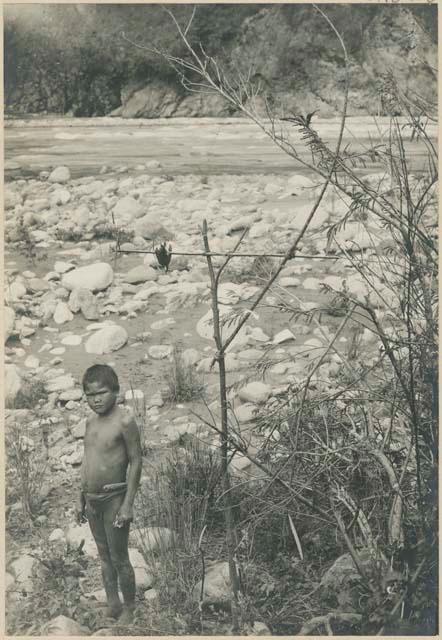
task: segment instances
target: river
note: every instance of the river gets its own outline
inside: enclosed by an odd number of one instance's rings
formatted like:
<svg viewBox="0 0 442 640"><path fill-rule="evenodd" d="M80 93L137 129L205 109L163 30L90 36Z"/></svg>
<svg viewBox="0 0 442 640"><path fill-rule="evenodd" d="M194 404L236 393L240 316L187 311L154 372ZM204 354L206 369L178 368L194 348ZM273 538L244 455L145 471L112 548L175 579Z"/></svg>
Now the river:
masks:
<svg viewBox="0 0 442 640"><path fill-rule="evenodd" d="M5 173L6 180L23 175L28 175L60 165L68 165L74 177L97 174L104 166L111 170L124 166L131 169L152 160L160 161L159 172L173 174L266 174L304 171L302 165L278 148L258 126L248 120L240 119L183 118L150 120L126 120L115 118L57 118L35 117L21 120L6 120L4 129ZM350 144L353 151L360 150L374 140L378 143L388 130L388 118L348 117L346 124L343 146ZM313 124L320 137L330 144L335 143L339 129L339 118L331 119L317 119ZM411 170L420 170L425 158L425 147L420 141L406 143L412 159ZM300 140L296 129L288 123L282 123L289 138L295 142ZM380 163L367 163L361 170L365 172L380 171ZM300 145L300 156L306 160L312 159L309 150ZM435 125L430 125L429 133L434 139L437 133ZM410 138L409 131L404 130L404 136Z"/></svg>

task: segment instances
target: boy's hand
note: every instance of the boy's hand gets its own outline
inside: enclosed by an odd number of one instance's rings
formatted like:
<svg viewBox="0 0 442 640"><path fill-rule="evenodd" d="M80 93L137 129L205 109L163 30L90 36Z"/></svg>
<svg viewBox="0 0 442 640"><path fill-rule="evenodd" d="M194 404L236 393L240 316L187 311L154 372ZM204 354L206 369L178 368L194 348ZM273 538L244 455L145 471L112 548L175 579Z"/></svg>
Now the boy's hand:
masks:
<svg viewBox="0 0 442 640"><path fill-rule="evenodd" d="M81 495L77 502L75 509L76 522L79 524L86 522L85 513L85 501L83 495Z"/></svg>
<svg viewBox="0 0 442 640"><path fill-rule="evenodd" d="M127 525L133 521L133 507L129 506L122 505L115 519L114 523L114 527L121 528Z"/></svg>
<svg viewBox="0 0 442 640"><path fill-rule="evenodd" d="M76 517L76 521L78 524L82 524L86 522L85 511L85 506L83 505L78 504L76 507L76 511L75 513Z"/></svg>

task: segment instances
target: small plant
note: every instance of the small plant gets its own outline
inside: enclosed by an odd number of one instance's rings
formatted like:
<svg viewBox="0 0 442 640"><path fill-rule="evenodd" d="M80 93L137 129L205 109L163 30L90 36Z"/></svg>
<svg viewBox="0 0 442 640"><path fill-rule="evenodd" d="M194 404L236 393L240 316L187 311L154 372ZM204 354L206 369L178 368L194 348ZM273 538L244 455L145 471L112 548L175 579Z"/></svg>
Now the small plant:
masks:
<svg viewBox="0 0 442 640"><path fill-rule="evenodd" d="M32 524L34 517L38 514L41 504L41 489L48 470L46 456L43 457L37 453L34 440L30 437L29 431L25 425L19 425L15 423L8 431L5 438L6 450L6 492L8 501L18 498L21 503L23 514L28 523Z"/></svg>
<svg viewBox="0 0 442 640"><path fill-rule="evenodd" d="M142 398L137 397L132 384L130 381L130 386L131 394L130 401L132 406L134 417L139 429L140 434L140 438L143 454L146 453L146 413L147 409L146 402L144 394L143 394Z"/></svg>
<svg viewBox="0 0 442 640"><path fill-rule="evenodd" d="M201 547L201 539L207 524L215 524L222 521L222 510L216 505L219 496L220 458L196 439L191 439L185 447L172 450L150 483L139 491L137 511L141 516L143 526L157 525L169 529L172 533L171 537L159 538L159 543L153 551L145 542L141 533L137 535L141 550L156 579L155 587L161 595L161 609L172 612L169 633L173 632L177 616L182 621L183 633L201 632L201 627L198 610L199 593L195 593L195 586L204 573L204 553Z"/></svg>
<svg viewBox="0 0 442 640"><path fill-rule="evenodd" d="M193 365L185 363L180 345L174 345L172 355L171 361L164 374L164 379L167 389L165 399L170 402L183 402L201 399L204 395L205 388Z"/></svg>
<svg viewBox="0 0 442 640"><path fill-rule="evenodd" d="M12 635L41 635L44 631L44 625L50 620L57 616L62 615L75 619L83 625L93 626L96 614L88 608L81 601L81 590L79 584L79 578L83 576L87 565L87 559L82 550L83 542L77 549L64 544L54 544L44 548L38 548L31 555L38 561L35 566L32 579L32 588L20 602L20 607L11 607L7 619L8 633Z"/></svg>
<svg viewBox="0 0 442 640"><path fill-rule="evenodd" d="M47 258L47 254L39 250L36 246L36 242L32 237L29 230L29 225L25 224L24 217L22 214L18 221L18 227L20 239L17 244L18 252L27 260L33 264L37 261L43 260Z"/></svg>
<svg viewBox="0 0 442 640"><path fill-rule="evenodd" d="M18 391L14 403L14 409L33 409L42 401L46 401L48 397L47 391L43 381L38 379L32 380L32 379L24 382L22 388Z"/></svg>
<svg viewBox="0 0 442 640"><path fill-rule="evenodd" d="M56 239L65 242L74 242L72 243L78 242L84 239L83 236L83 232L72 229L65 229L59 228L55 230L55 235Z"/></svg>
<svg viewBox="0 0 442 640"><path fill-rule="evenodd" d="M122 229L117 229L114 224L108 223L99 223L93 228L94 237L95 239L110 240L115 240L119 245L127 242L131 242L135 235L135 231L129 231Z"/></svg>

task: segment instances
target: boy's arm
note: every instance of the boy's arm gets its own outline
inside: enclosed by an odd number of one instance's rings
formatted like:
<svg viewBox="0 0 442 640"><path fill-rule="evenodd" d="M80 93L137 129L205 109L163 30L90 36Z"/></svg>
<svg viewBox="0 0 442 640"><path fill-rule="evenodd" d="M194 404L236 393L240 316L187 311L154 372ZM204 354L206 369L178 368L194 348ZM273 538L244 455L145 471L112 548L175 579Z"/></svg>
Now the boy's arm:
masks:
<svg viewBox="0 0 442 640"><path fill-rule="evenodd" d="M142 465L142 455L139 430L134 418L129 416L123 420L122 429L122 435L126 446L129 462L129 468L127 476L127 491L122 505L117 518L121 526L133 520L133 504L136 492L138 488L141 475Z"/></svg>
<svg viewBox="0 0 442 640"><path fill-rule="evenodd" d="M75 511L76 519L78 524L82 524L85 520L85 497L84 492L82 486L78 491ZM86 430L89 425L89 418L86 418ZM83 456L82 464L82 468L85 463L85 458Z"/></svg>
<svg viewBox="0 0 442 640"><path fill-rule="evenodd" d="M85 499L84 494L82 489L80 489L77 499L76 510L76 519L78 524L80 524L84 521L85 505Z"/></svg>

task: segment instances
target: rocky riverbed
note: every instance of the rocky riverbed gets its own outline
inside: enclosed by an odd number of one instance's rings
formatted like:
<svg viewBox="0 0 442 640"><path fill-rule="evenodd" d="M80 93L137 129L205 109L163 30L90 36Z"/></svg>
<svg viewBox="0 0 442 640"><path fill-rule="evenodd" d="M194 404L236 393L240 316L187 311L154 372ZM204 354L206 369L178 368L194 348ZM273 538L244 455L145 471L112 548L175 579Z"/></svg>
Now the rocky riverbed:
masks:
<svg viewBox="0 0 442 640"><path fill-rule="evenodd" d="M81 375L91 363L108 363L116 368L122 388L121 400L140 420L147 456L166 450L186 434L196 435L215 448L217 436L190 413L198 404L167 402L167 374L176 344L180 345L183 361L199 375L205 387L207 405L217 414L217 375L211 366L215 350L211 322L209 277L204 255L173 255L168 272L161 270L152 249L164 241L177 253L193 254L203 251L201 224L207 218L211 251L220 253L231 252L245 228L249 229L240 251L247 254L284 253L304 224L320 187L311 177L296 171L285 172L175 175L166 170L158 158L134 165L115 165L77 177L66 164L25 177L17 175L5 185L5 277L6 429L19 430L25 425L30 448L46 449L51 475L42 490L50 511L38 519L48 543L85 537L90 541L87 531L73 526L72 504L81 456L85 419L88 411L81 387ZM350 222L339 231L328 258L326 229L346 212L349 202L331 191L323 200L302 243L298 256L284 267L281 276L229 348L226 360L232 410L241 428L248 430L256 418L289 384L303 381L312 362L326 351L329 340L340 321L333 309L333 294L323 292L324 285L339 291L344 285L359 300L367 296L367 285L345 258L345 251L374 256L389 245L383 229L374 222ZM228 336L239 316L255 299L263 282L277 264L277 259L251 257L233 259L226 270L219 292L221 316L231 318L222 331ZM25 537L8 543L7 586L20 607L16 589L28 586L33 561ZM338 353L327 354L317 376L318 386L332 388L341 363ZM134 536L131 549L139 569L139 587L151 597L151 580ZM367 363L376 357L378 346L368 326L362 333ZM38 381L44 389L47 399L30 408L22 403ZM303 322L296 312L322 308L319 324ZM382 313L388 291L379 278L375 304ZM236 473L253 473L248 460L237 457L232 464ZM349 352L351 327L337 341L338 351ZM17 498L10 497L7 507L9 519L22 508ZM389 187L386 177L378 173L365 177ZM84 583L84 598L94 599L92 583ZM293 314L281 313L281 302L292 307ZM258 371L264 361L266 376ZM142 536L156 535L154 528ZM118 237L120 252L114 253ZM85 551L94 555L92 544Z"/></svg>

